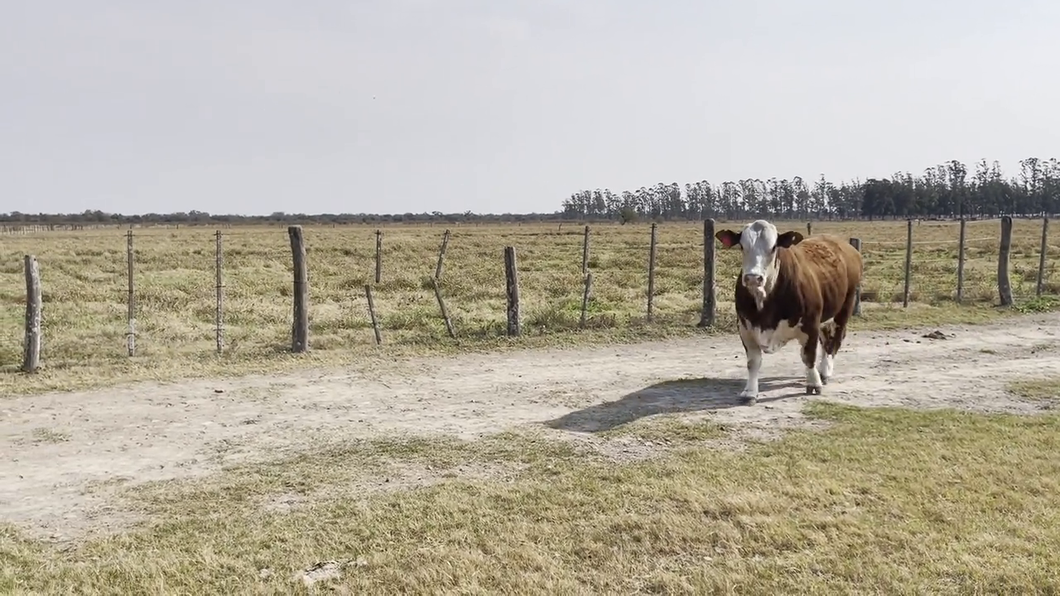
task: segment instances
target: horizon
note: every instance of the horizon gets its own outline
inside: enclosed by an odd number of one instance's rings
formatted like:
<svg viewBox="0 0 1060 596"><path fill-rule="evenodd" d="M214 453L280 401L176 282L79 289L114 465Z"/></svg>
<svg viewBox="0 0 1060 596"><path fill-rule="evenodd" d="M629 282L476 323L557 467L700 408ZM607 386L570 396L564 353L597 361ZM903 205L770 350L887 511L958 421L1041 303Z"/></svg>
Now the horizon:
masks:
<svg viewBox="0 0 1060 596"><path fill-rule="evenodd" d="M1060 160L1033 157L1020 160L1020 173L1005 172L997 160L981 159L970 172L967 164L954 160L923 169L921 173L895 172L889 177L845 180L807 179L797 176L793 180L760 177L720 182L654 183L634 190L612 191L606 188L578 191L562 201L559 208L529 212L420 211L415 212L294 212L249 213L213 212L204 210L128 213L91 209L75 212L0 212L1 222L34 224L45 218L75 219L88 215L102 215L126 220L195 223L179 217L203 217L208 221L230 219L261 220L334 219L393 220L410 216L418 221L460 218L476 219L533 218L543 221L566 219L601 220L626 219L618 210L627 203L636 210L637 217L666 220L686 220L691 215L715 217L724 213L739 213L748 217L760 216L778 220L811 218L846 219L901 217L919 218L963 216L965 204L973 210L968 214L979 219L1004 214L1023 216L1054 212L1060 197ZM913 212L880 212L878 203L866 209L865 203L880 201L868 195L880 192L879 182L889 185L885 193L899 192L889 200L900 202ZM664 202L671 189L676 187L683 207L676 212L668 208L655 215L644 211L651 195ZM769 198L783 202L783 195L801 191L808 193L806 200L788 204L787 208L769 207ZM998 183L1008 188L1009 198L999 201L991 187ZM578 212L589 205L578 201L594 199L608 203L603 212L597 207ZM935 198L923 203L918 189ZM724 188L730 185L734 196L728 196ZM840 193L832 197L829 188ZM862 213L853 215L852 208ZM13 217L31 218L24 221ZM820 202L810 199L819 196Z"/></svg>

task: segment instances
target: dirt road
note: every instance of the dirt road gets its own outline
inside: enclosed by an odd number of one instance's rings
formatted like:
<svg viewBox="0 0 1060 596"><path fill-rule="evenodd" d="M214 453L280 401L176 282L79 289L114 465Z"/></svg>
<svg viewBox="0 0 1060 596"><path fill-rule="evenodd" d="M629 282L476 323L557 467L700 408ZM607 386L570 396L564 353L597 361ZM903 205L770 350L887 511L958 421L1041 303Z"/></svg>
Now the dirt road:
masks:
<svg viewBox="0 0 1060 596"><path fill-rule="evenodd" d="M740 406L735 398L744 383L745 362L738 338L734 335L577 350L542 350L415 360L368 371L349 370L285 376L138 385L118 389L0 399L0 522L12 522L36 535L64 538L117 514L108 507L105 491L85 491L87 485L118 480L134 482L209 474L232 462L272 459L328 440L396 432L449 433L466 438L528 424L549 432L589 434L657 413L708 414L720 421L767 433L799 422L804 396L802 368L795 343L764 359L759 404ZM863 405L950 406L989 411L1035 412L1042 406L1007 397L1003 383L1017 377L1060 373L1060 318L1054 314L1017 319L989 326L940 328L946 339L922 338L930 329L851 333L836 361L836 374L821 398Z"/></svg>

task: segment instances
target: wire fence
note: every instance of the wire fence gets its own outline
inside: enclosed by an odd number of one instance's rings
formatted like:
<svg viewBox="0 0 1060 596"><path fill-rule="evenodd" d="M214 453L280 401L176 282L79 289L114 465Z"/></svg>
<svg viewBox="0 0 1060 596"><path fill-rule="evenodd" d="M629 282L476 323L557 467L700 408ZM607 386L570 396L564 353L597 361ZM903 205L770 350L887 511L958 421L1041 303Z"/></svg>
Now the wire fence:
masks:
<svg viewBox="0 0 1060 596"><path fill-rule="evenodd" d="M378 230L359 225L308 227L297 233L275 228L96 230L55 231L4 238L0 262L0 358L32 370L39 362L62 363L100 358L144 358L180 355L252 357L265 352L337 349L354 344L410 343L538 334L569 329L611 327L644 323L712 324L718 310L730 308L740 263L738 250L717 249L707 227L725 228L725 223L695 223L577 226L548 224L444 229L413 226ZM860 294L861 305L1008 304L1060 293L1046 221L1008 220L927 224L905 223L815 222L807 234L827 233L859 241L866 268Z"/></svg>

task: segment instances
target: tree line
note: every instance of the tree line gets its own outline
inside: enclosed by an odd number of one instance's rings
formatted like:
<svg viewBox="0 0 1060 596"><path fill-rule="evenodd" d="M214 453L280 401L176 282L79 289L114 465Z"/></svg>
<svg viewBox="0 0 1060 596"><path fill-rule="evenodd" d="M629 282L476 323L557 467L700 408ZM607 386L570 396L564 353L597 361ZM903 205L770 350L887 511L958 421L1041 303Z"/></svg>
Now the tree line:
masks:
<svg viewBox="0 0 1060 596"><path fill-rule="evenodd" d="M731 219L762 217L821 219L934 217L939 218L959 217L1036 216L1060 212L1060 162L1056 159L1025 158L1019 162L1020 170L1017 176L1006 177L997 161L979 160L971 176L963 163L953 160L927 169L919 176L900 171L889 178L831 182L822 175L815 181L809 182L797 176L789 180L776 178L727 181L716 186L705 180L684 185L663 183L615 193L608 189L585 190L574 193L562 202L562 213L567 217L602 218L628 221L639 218L696 220L709 217Z"/></svg>
<svg viewBox="0 0 1060 596"><path fill-rule="evenodd" d="M941 218L1051 215L1060 212L1060 160L1028 158L1020 161L1018 175L1007 178L996 161L979 160L971 176L963 163L953 160L925 170L919 177L902 171L889 178L830 182L823 175L811 182L797 176L791 179L750 179L713 184L705 180L688 184L666 183L615 193L608 189L582 190L563 200L560 210L551 213L495 214L425 212L394 214L314 214L278 212L267 215L212 214L202 211L126 215L95 210L66 214L0 212L0 224L84 226L119 225L239 225L443 223L447 224L551 221L562 220L697 220L705 218L746 219L754 217L824 219L932 217Z"/></svg>

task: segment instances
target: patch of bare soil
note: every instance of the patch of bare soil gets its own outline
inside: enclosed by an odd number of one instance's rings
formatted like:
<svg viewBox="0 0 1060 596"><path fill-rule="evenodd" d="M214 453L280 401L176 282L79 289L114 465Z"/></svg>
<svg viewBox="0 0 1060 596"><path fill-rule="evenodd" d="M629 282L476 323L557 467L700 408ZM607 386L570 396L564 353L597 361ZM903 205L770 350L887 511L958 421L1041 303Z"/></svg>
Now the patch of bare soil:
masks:
<svg viewBox="0 0 1060 596"><path fill-rule="evenodd" d="M137 385L106 390L0 399L0 522L11 522L40 536L62 539L132 518L112 505L112 487L154 480L194 477L217 472L229 464L271 460L340 440L400 433L448 434L467 438L528 425L551 434L585 442L618 459L645 457L657 446L602 439L595 434L655 414L706 416L735 429L728 442L772 438L805 423L800 410L807 399L796 345L764 358L759 404L743 406L735 399L744 384L745 359L737 336L731 335L578 350L529 350L515 353L419 359L372 370L316 371L287 376ZM954 407L974 410L1032 413L1042 406L1006 396L1003 385L1012 378L1060 374L1060 318L1053 314L982 326L851 333L836 361L835 376L820 398L865 406ZM414 484L433 475L411 472L400 484Z"/></svg>

